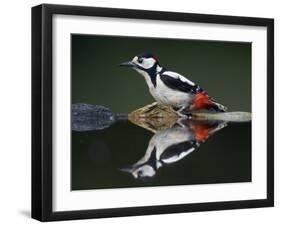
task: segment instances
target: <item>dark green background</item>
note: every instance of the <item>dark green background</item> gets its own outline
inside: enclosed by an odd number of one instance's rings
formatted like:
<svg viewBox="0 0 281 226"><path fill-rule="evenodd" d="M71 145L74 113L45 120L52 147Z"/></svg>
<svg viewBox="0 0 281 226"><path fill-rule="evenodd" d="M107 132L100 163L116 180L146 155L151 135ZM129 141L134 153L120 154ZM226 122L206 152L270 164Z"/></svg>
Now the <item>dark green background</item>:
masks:
<svg viewBox="0 0 281 226"><path fill-rule="evenodd" d="M72 35L72 103L82 102L98 104L109 107L114 111L119 112L128 112L145 105L154 101L149 93L144 80L142 76L136 72L127 68L119 67L120 62L131 60L134 56L143 52L150 52L156 55L159 59L161 65L171 70L184 75L192 81L198 84L207 91L209 95L216 99L220 103L228 107L229 111L251 111L251 43L218 42L165 39L137 38L102 36L76 35Z"/></svg>
<svg viewBox="0 0 281 226"><path fill-rule="evenodd" d="M251 111L251 43L243 43L163 39L116 37L81 35L72 35L72 103L85 103L102 105L108 107L115 112L129 112L154 101L150 95L143 78L136 72L127 68L118 67L120 63L131 59L136 55L142 52L151 52L158 56L161 65L184 75L191 80L197 83L219 102L227 106L230 111ZM73 190L87 189L150 186L193 184L218 183L251 181L251 123L232 124L212 136L195 151L181 161L161 168L155 177L147 181L136 180L130 175L119 170L121 168L137 162L144 154L152 133L128 122L120 122L103 131L72 132L72 173L71 178Z"/></svg>

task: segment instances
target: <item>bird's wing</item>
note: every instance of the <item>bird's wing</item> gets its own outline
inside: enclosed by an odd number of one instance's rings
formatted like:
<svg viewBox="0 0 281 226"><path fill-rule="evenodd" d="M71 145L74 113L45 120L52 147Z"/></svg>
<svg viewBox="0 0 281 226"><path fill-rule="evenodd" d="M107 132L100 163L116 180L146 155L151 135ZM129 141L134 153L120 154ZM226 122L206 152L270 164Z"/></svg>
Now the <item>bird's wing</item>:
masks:
<svg viewBox="0 0 281 226"><path fill-rule="evenodd" d="M160 160L165 163L167 164L171 163L176 162L182 159L196 149L199 145L197 142L196 142L187 141L176 144L174 144L166 148L166 149L160 156Z"/></svg>
<svg viewBox="0 0 281 226"><path fill-rule="evenodd" d="M183 76L175 72L167 71L166 71L160 75L160 77L164 84L170 88L176 90L183 92L194 92L197 90L198 86L194 83Z"/></svg>

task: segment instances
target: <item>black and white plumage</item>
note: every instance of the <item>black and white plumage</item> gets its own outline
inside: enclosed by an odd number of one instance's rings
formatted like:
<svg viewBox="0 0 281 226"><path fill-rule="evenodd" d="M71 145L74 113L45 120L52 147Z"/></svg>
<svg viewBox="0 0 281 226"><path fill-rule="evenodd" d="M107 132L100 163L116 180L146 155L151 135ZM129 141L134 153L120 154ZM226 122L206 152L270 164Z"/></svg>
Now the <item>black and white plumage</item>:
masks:
<svg viewBox="0 0 281 226"><path fill-rule="evenodd" d="M211 99L204 90L194 83L182 75L172 71L167 70L160 66L158 59L153 55L148 53L144 53L134 57L131 61L120 64L123 66L131 67L144 77L147 84L150 92L153 97L158 103L169 106L179 112L179 113L183 111L187 112L197 110L205 109L219 111L224 112L227 108Z"/></svg>
<svg viewBox="0 0 281 226"><path fill-rule="evenodd" d="M135 179L149 178L155 176L157 172L161 167L175 163L181 160L186 157L194 151L204 142L208 139L210 135L223 128L227 125L225 122L216 122L212 124L196 124L195 122L183 120L179 120L179 121L169 128L156 132L152 137L149 142L146 152L142 158L132 165L121 170L131 174Z"/></svg>

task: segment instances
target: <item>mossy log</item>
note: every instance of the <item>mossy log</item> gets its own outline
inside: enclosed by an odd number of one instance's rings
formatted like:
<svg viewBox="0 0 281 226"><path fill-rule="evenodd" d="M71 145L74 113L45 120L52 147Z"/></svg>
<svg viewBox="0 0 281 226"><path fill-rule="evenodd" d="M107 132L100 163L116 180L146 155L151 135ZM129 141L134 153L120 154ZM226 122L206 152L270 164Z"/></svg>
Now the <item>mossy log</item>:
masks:
<svg viewBox="0 0 281 226"><path fill-rule="evenodd" d="M163 105L161 105L156 102L153 103L149 105L147 105L132 112L128 114L128 119L133 123L139 126L147 129L153 132L170 127L172 125L178 120L178 115L168 107Z"/></svg>
<svg viewBox="0 0 281 226"><path fill-rule="evenodd" d="M147 105L132 112L128 114L128 119L133 123L137 125L147 129L153 132L170 127L172 125L180 119L179 115L174 111L170 107L159 104L155 101L153 104ZM202 121L214 121L237 122L247 122L251 121L251 113L247 112L226 112L222 113L214 112L191 112L191 120Z"/></svg>

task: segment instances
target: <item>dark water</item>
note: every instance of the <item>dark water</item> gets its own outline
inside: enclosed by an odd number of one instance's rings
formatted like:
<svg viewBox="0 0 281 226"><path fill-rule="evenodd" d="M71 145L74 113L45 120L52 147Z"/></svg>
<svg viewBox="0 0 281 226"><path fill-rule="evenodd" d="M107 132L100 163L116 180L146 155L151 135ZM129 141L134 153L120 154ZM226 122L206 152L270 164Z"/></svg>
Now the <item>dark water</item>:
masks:
<svg viewBox="0 0 281 226"><path fill-rule="evenodd" d="M175 137L186 136L186 142L180 142L176 138L167 145L172 148L162 154L162 163L158 160L158 165L163 164L156 170L149 166L144 170L140 169L145 165L157 165L155 155L149 149L149 142L154 138L153 145L157 147L157 151L161 151L161 142L163 143L162 131L156 133L156 134L137 126L127 121L116 122L113 126L103 130L83 132L72 131L72 190L115 188L127 187L181 185L215 183L242 182L251 181L251 123L232 123L212 134L212 130L216 131L217 124L209 125L202 128L210 133L204 142L200 142L197 147L194 141L194 134L190 129L190 124L188 123L180 127L174 127L166 132L165 136L169 136L179 129L180 133L175 133ZM150 156L141 164L136 163L146 155ZM195 150L187 154L182 150L187 150L195 146ZM182 155L182 160L177 158ZM139 175L136 173L139 168ZM134 169L135 170L135 177L133 174Z"/></svg>

